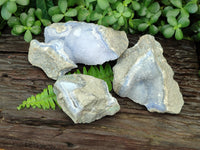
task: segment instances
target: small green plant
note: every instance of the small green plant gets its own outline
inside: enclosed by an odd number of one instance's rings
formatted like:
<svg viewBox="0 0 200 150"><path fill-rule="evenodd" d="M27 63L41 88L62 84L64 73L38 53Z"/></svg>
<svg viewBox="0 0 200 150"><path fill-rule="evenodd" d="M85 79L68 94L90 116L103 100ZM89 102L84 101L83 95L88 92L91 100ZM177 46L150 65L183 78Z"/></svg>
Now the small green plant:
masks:
<svg viewBox="0 0 200 150"><path fill-rule="evenodd" d="M36 12L34 8L30 8L28 12L29 13L23 13L19 16L21 17L14 17L14 16L9 19L8 22L9 27L11 27L12 28L11 33L14 35L19 35L23 33L25 33L24 35L24 39L26 42L30 42L32 39L32 34L37 35L41 33L41 23L42 22L45 25L47 25L51 23L44 19L42 19L42 15L39 10L38 8ZM37 15L39 19L40 17L40 20L36 20L35 14L36 13L36 17ZM39 21L41 20L41 22Z"/></svg>
<svg viewBox="0 0 200 150"><path fill-rule="evenodd" d="M51 24L51 21L47 19L44 18L42 10L39 8L37 8L35 12L35 15L40 21L43 25L44 26L46 27L47 26Z"/></svg>
<svg viewBox="0 0 200 150"><path fill-rule="evenodd" d="M0 6L2 7L1 10L1 15L3 19L8 20L12 15L14 13L17 11L17 4L20 5L25 6L29 4L29 0L0 0Z"/></svg>
<svg viewBox="0 0 200 150"><path fill-rule="evenodd" d="M28 100L23 101L23 103L18 106L17 109L20 110L24 108L31 108L29 107L35 108L46 109L50 109L50 108L54 110L55 110L57 104L57 106L59 106L57 102L55 92L54 94L52 85L48 85L48 88L45 88L42 93L35 95L37 96L32 96L28 98L26 99Z"/></svg>
<svg viewBox="0 0 200 150"><path fill-rule="evenodd" d="M31 107L33 108L48 109L52 108L51 109L55 110L56 106L60 107L57 102L56 96L53 90L53 86L52 85L48 85L48 88L45 88L42 93L37 94L36 96L32 96L28 98L20 104L17 108L19 110L23 109L24 108L29 108ZM83 66L82 73L86 75L90 75L103 80L106 81L110 92L112 89L113 74L111 66L107 63L104 68L101 64L98 68L98 66L91 66L88 71L85 66L84 68ZM81 72L78 68L74 73L75 74L81 74ZM69 76L72 73L68 73Z"/></svg>
<svg viewBox="0 0 200 150"><path fill-rule="evenodd" d="M186 27L189 26L190 22L190 20L186 17L183 16L179 17L178 21L174 16L168 16L167 18L167 22L169 23L168 25L164 25L162 28L163 32L162 30L164 36L167 38L171 38L174 34L175 32L175 37L178 41L179 40L183 39L183 33L181 29Z"/></svg>
<svg viewBox="0 0 200 150"><path fill-rule="evenodd" d="M162 34L165 38L169 38L174 37L178 40L184 39L193 39L199 41L200 39L200 32L193 28L198 24L200 16L200 7L199 0L164 0L160 1L152 0L34 0L30 0L30 4L25 7L20 5L27 5L29 2L29 0L1 0L0 5L1 13L4 20L8 20L9 25L9 18L18 17L21 15L19 14L27 13L28 8L32 7L36 9L35 15L39 20L43 26L48 26L51 22L65 22L71 20L83 21L96 23L102 25L111 27L117 30L123 30L132 34L137 33L148 33L154 35L158 34ZM30 41L31 37L30 30L26 34L26 41Z"/></svg>
<svg viewBox="0 0 200 150"><path fill-rule="evenodd" d="M68 4L67 0L59 0L58 2L58 6L53 7L50 9L49 10L50 17L51 15L52 17L53 22L58 22L62 20L64 17L66 22L67 21L70 20L70 17L73 17L77 15L77 9L73 8L69 8L68 10Z"/></svg>

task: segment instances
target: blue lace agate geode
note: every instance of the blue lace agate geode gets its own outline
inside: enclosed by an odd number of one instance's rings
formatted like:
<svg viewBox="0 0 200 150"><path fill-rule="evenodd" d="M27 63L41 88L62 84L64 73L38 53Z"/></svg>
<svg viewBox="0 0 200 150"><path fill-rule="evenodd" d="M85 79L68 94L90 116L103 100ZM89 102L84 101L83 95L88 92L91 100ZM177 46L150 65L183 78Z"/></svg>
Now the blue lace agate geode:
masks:
<svg viewBox="0 0 200 150"><path fill-rule="evenodd" d="M128 40L126 35L124 31L116 31L111 28L107 28L103 26L90 23L71 21L70 21L66 23L55 23L50 26L45 28L45 42L48 43L52 41L53 40L58 39L64 43L64 49L67 54L68 54L70 59L75 63L82 63L88 65L92 65L103 64L104 62L117 59L127 48L128 46Z"/></svg>
<svg viewBox="0 0 200 150"><path fill-rule="evenodd" d="M174 73L171 68L167 63L166 59L162 55L163 51L161 45L155 40L153 36L149 35L144 35L146 36L141 37L137 44L133 47L124 52L124 54L118 59L117 63L114 67L114 91L119 95L123 97L127 97L134 101L138 103L146 106L149 111L154 112L162 112L175 113L175 114L179 113L183 105L183 100L182 95L180 92L179 87L177 83L173 78Z"/></svg>

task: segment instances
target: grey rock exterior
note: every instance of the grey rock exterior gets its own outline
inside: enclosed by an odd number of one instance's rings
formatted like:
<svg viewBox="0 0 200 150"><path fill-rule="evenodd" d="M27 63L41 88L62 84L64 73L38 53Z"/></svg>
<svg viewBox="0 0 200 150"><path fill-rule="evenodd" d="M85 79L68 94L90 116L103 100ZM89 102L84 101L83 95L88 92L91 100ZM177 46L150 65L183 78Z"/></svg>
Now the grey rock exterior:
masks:
<svg viewBox="0 0 200 150"><path fill-rule="evenodd" d="M107 85L104 81L91 76L79 74L75 74L71 75L68 75L60 77L56 82L54 86L54 92L56 93L57 97L58 104L62 107L62 109L74 122L75 123L89 123L99 119L107 115L113 115L117 112L119 111L120 107L116 99L109 93Z"/></svg>
<svg viewBox="0 0 200 150"><path fill-rule="evenodd" d="M53 79L55 80L60 76L64 75L64 74L72 69L77 67L76 64L75 65L73 61L71 61L66 53L64 53L63 48L63 43L59 41L55 40L48 44L44 43L41 43L36 40L32 40L30 44L29 52L28 57L29 62L33 65L39 67L46 73L48 77Z"/></svg>
<svg viewBox="0 0 200 150"><path fill-rule="evenodd" d="M118 59L117 64L113 67L114 73L114 77L113 86L115 92L122 97L127 97L133 100L133 101L142 105L145 105L150 112L154 112L178 114L181 110L184 103L183 98L178 85L176 81L173 79L174 73L172 69L168 64L166 60L163 55L163 50L160 44L155 40L153 36L149 35L145 35L140 38L138 42L134 47L130 48L124 52L122 56Z"/></svg>
<svg viewBox="0 0 200 150"><path fill-rule="evenodd" d="M108 61L117 59L127 48L128 46L128 39L125 32L123 31L117 31L110 28L95 24L91 23L79 22L73 21L69 21L65 23L55 23L45 28L45 42L48 43L52 41L53 40L59 40L64 43L64 51L68 54L70 59L76 63L80 63L88 65L93 65L102 64Z"/></svg>

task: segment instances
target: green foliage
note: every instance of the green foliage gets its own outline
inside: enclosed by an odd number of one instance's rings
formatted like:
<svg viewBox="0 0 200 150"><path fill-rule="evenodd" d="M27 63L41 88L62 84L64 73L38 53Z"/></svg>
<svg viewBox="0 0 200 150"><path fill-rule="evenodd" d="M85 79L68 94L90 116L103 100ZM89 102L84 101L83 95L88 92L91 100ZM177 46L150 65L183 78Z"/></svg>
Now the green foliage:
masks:
<svg viewBox="0 0 200 150"><path fill-rule="evenodd" d="M48 14L48 9L54 6L54 4L52 0L36 0L36 6L37 10L39 8L42 12L43 16L43 20L44 19L50 20L50 16Z"/></svg>
<svg viewBox="0 0 200 150"><path fill-rule="evenodd" d="M117 30L123 30L128 31L132 33L145 32L149 33L153 35L160 33L162 33L164 37L169 38L174 36L178 40L184 39L184 29L190 25L190 19L191 15L196 13L199 9L199 4L197 0L189 0L184 1L178 0L162 0L162 4L154 0L84 0L80 3L73 2L73 6L69 7L68 4L69 0L58 0L58 6L53 6L55 7L49 9L49 14L52 18L53 22L65 21L72 20L76 20L90 22L94 22L106 26L110 26Z"/></svg>
<svg viewBox="0 0 200 150"><path fill-rule="evenodd" d="M17 11L17 5L21 5L25 6L29 4L29 0L2 0L0 1L1 11L1 15L4 20L8 20L12 15L14 13Z"/></svg>
<svg viewBox="0 0 200 150"><path fill-rule="evenodd" d="M62 20L64 17L66 22L67 21L71 19L69 18L76 16L77 14L77 9L73 8L69 8L68 10L68 1L66 0L59 0L58 2L58 6L55 6L50 9L49 10L49 15L52 16L52 21L54 22L58 22Z"/></svg>
<svg viewBox="0 0 200 150"><path fill-rule="evenodd" d="M113 90L112 89L113 73L111 66L110 67L109 63L106 63L105 67L101 66L103 65L95 66L91 66L88 71L86 68L87 67L83 67L82 71L79 70L78 68L74 73L75 74L81 74L81 71L83 74L93 76L95 77L103 80L107 83L109 91ZM70 74L72 73L67 73Z"/></svg>
<svg viewBox="0 0 200 150"><path fill-rule="evenodd" d="M199 0L164 0L158 1L154 0L1 0L0 3L1 14L4 20L7 20L12 17L19 17L23 13L27 13L28 9L26 8L34 7L36 10L35 14L38 19L43 26L48 26L51 22L59 22L64 21L74 20L97 23L98 24L111 27L117 30L123 30L132 34L137 33L148 33L154 35L158 34L162 34L166 38L170 38L174 37L178 40L185 38L191 37L196 40L199 40L200 32L195 29L198 23L200 16L200 7ZM31 39L31 32L27 31L26 36L28 40ZM23 6L26 5L30 2L30 4L26 7ZM39 22L36 23L39 25Z"/></svg>
<svg viewBox="0 0 200 150"><path fill-rule="evenodd" d="M19 110L20 110L24 108L29 108L31 107L33 108L48 109L52 108L51 109L55 110L56 106L60 107L57 102L56 96L53 90L53 86L52 85L48 85L48 88L46 88L40 93L35 96L32 96L28 98L20 104L17 108ZM93 76L100 79L104 80L107 84L110 92L112 90L113 72L111 66L107 63L104 68L102 65L96 66L91 66L88 71L85 66L83 67L82 72L78 69L73 73L76 74L81 74L81 72L84 74L87 75ZM70 74L72 73L68 73L68 75Z"/></svg>
<svg viewBox="0 0 200 150"><path fill-rule="evenodd" d="M30 42L32 39L32 34L38 35L39 33L40 35L41 29L41 24L37 22L40 20L36 20L35 15L35 10L34 8L30 8L28 11L28 13L23 13L19 16L21 17L13 17L15 16L9 18L8 23L9 27L13 28L12 29L11 33L14 35L19 35L23 33L24 33L24 39L26 42Z"/></svg>
<svg viewBox="0 0 200 150"><path fill-rule="evenodd" d="M42 93L35 95L37 96L32 96L28 98L26 99L28 100L23 101L23 103L18 106L17 109L20 110L24 108L31 108L29 107L35 108L46 109L50 109L50 108L54 110L55 110L57 104L58 107L60 107L57 102L55 92L54 94L53 89L52 85L48 85L48 88L45 88Z"/></svg>

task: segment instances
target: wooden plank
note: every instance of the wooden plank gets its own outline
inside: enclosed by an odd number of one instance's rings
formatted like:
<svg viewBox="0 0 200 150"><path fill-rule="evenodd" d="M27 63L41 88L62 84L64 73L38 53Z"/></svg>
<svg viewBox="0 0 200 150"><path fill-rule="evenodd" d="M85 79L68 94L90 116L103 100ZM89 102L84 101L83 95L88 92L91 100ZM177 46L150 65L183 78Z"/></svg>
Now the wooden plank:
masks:
<svg viewBox="0 0 200 150"><path fill-rule="evenodd" d="M119 101L121 109L115 116L103 118L90 124L82 124L74 125L70 118L59 109L54 110L26 109L19 111L16 108L23 100L32 95L40 92L50 84L55 82L47 78L41 69L31 66L27 59L28 44L23 41L21 37L13 37L7 34L0 38L0 121L0 148L11 149L100 149L187 149L199 149L200 145L200 106L200 79L198 76L198 62L196 53L194 43L186 40L182 41L169 40L158 38L157 39L164 48L164 54L168 62L172 67L175 72L175 78L179 84L184 97L185 103L181 112L179 115L162 114L154 113L149 113L144 106L139 105L126 98L121 98L113 92L112 93ZM129 35L130 47L135 44L139 37Z"/></svg>

